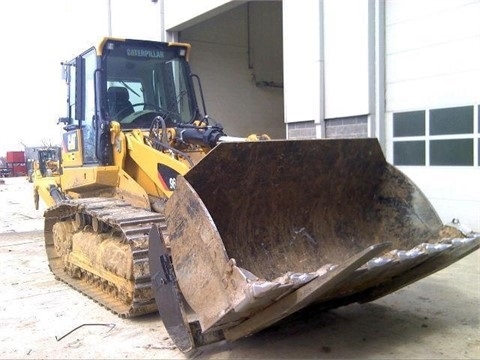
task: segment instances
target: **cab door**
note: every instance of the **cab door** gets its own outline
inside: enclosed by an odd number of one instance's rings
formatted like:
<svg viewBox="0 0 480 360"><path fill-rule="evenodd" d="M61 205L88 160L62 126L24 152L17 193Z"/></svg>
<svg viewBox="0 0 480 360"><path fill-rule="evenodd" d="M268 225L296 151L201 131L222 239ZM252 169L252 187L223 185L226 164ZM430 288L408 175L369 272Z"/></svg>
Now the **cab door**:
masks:
<svg viewBox="0 0 480 360"><path fill-rule="evenodd" d="M95 150L96 144L95 103L95 87L94 76L96 68L96 53L94 48L82 55L82 65L84 68L81 81L83 84L84 89L82 109L83 117L80 121L80 125L83 149L83 164L96 164L98 161Z"/></svg>
<svg viewBox="0 0 480 360"><path fill-rule="evenodd" d="M75 59L66 66L65 70L67 74L68 94L68 123L65 127L66 132L63 134L62 153L62 161L64 167L73 167L98 163L98 159L96 153L96 140L95 101L95 87L94 76L96 69L96 53L94 47Z"/></svg>

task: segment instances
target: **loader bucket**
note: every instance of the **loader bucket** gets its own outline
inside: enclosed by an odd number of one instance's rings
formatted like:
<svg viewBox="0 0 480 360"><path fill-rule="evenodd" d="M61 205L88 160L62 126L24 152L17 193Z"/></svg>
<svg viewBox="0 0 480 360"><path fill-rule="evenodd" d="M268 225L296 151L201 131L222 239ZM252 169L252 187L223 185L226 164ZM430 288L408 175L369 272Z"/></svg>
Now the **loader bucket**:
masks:
<svg viewBox="0 0 480 360"><path fill-rule="evenodd" d="M181 293L197 316L203 332L222 330L227 339L232 340L252 334L309 305L315 304L321 310L358 302L367 302L385 295L447 266L478 248L480 241L479 234L462 235L458 230L443 225L437 214L421 191L400 171L387 163L376 139L351 139L347 140L313 140L291 141L287 140L220 144L184 176L177 179L177 187L166 206L167 229L173 266Z"/></svg>

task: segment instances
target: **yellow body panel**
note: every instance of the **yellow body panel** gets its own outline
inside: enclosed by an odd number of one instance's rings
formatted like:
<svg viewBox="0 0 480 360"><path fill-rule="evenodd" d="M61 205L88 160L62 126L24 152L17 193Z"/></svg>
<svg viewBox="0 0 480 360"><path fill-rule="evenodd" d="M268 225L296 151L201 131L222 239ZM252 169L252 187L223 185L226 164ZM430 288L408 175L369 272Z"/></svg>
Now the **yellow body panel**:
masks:
<svg viewBox="0 0 480 360"><path fill-rule="evenodd" d="M127 173L123 170L120 170L119 176L119 180L118 185L116 191L117 197L127 201L134 206L141 207L146 209L150 209L150 205L147 193L144 188Z"/></svg>
<svg viewBox="0 0 480 360"><path fill-rule="evenodd" d="M125 40L124 38L110 37L104 37L98 44L97 48L96 46L97 55L101 56L103 53L104 47L108 40L122 41L126 41ZM175 42L169 42L169 46L180 47L184 47L186 52L185 57L188 62L191 50L191 44L187 43Z"/></svg>
<svg viewBox="0 0 480 360"><path fill-rule="evenodd" d="M63 173L61 177L61 186L64 191L73 191L78 192L84 190L91 190L103 187L115 187L118 182L119 166L81 166L83 167L65 168L63 169Z"/></svg>
<svg viewBox="0 0 480 360"><path fill-rule="evenodd" d="M111 143L113 146L113 161L114 165L124 168L125 159L126 155L126 141L125 134L121 130L120 124L116 121L112 121L111 124L110 135L111 133Z"/></svg>
<svg viewBox="0 0 480 360"><path fill-rule="evenodd" d="M147 134L139 130L123 133L118 122L112 122L111 131L111 140L113 147L113 166L82 165L82 154L81 131L77 130L65 133L62 156L62 174L59 176L42 178L40 175L35 177L35 196L39 197L49 206L56 204L50 193L50 186L58 187L63 193L72 198L77 198L95 196L118 197L138 207L146 208L150 207L148 195L159 198L169 198L173 192L169 187L173 184L166 184L159 174L159 167L164 166L181 175L185 174L191 169L186 159L175 157L170 151L160 151L148 145ZM197 162L205 155L202 151L191 152L193 162Z"/></svg>
<svg viewBox="0 0 480 360"><path fill-rule="evenodd" d="M38 201L40 197L48 207L55 205L55 202L53 198L50 194L50 190L51 186L57 187L60 182L60 176L42 177L40 171L36 171L33 176L34 188L34 199L35 207L38 211L39 205Z"/></svg>
<svg viewBox="0 0 480 360"><path fill-rule="evenodd" d="M130 133L125 134L128 150L128 160L126 166L126 170L135 178L142 188L147 189L150 195L164 197L170 197L173 192L169 190L168 185L163 183L159 176L158 164L162 164L172 169L181 175L186 174L190 168L188 165L172 157L170 154L159 151L146 144L145 143L144 134L139 130L135 130Z"/></svg>

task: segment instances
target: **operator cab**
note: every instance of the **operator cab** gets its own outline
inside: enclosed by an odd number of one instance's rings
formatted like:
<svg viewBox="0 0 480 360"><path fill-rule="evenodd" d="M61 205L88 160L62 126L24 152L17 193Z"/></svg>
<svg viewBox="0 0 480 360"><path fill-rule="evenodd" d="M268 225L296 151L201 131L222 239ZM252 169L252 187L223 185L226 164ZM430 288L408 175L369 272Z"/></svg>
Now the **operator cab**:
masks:
<svg viewBox="0 0 480 360"><path fill-rule="evenodd" d="M64 147L67 152L78 152L71 166L94 164L108 165L112 163L112 147L110 143L110 122L117 121L124 131L136 129L149 129L156 117L161 116L167 126L174 126L190 124L201 118L196 100L188 61L189 45L138 40L105 38L97 48L91 48L71 61L64 64L65 79L68 85L67 116L58 120L65 123ZM83 158L80 164L79 157Z"/></svg>
<svg viewBox="0 0 480 360"><path fill-rule="evenodd" d="M153 117L159 115L163 117L167 123L180 124L192 123L198 117L198 111L193 91L188 64L186 60L188 47L162 43L144 42L113 42L107 41L100 59L105 70L107 95L106 118L120 122L122 129L143 128L149 128Z"/></svg>

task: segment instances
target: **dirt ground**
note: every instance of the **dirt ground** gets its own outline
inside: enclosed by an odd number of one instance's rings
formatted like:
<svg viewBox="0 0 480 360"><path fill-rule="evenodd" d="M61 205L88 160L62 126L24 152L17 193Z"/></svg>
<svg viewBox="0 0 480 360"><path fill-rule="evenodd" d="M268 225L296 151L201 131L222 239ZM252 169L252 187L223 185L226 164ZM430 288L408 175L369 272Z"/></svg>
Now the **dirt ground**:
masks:
<svg viewBox="0 0 480 360"><path fill-rule="evenodd" d="M196 358L207 359L235 359L239 358L260 359L345 359L349 358L388 359L480 359L480 251L476 251L460 261L433 275L372 303L351 305L327 312L317 312L313 309L302 312L256 335L231 343L221 342L202 349ZM94 358L117 359L123 358L144 359L181 359L185 357L170 340L158 315L153 314L134 319L121 319L96 303L55 279L48 269L43 243L43 209L34 210L31 184L24 178L5 178L5 184L0 184L0 271L1 275L0 320L0 358L7 359L90 359ZM95 324L83 326L61 339L63 335L83 324Z"/></svg>

